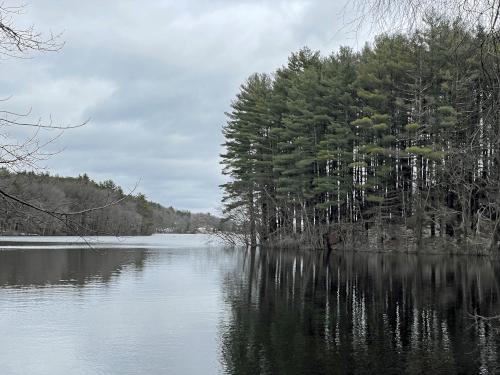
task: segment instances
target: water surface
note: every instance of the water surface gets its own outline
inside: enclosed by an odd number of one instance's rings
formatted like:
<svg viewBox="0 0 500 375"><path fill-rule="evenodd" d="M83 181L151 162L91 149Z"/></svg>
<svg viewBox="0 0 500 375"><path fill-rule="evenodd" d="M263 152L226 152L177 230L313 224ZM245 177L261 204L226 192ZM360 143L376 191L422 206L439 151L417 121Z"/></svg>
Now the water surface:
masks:
<svg viewBox="0 0 500 375"><path fill-rule="evenodd" d="M497 374L500 349L496 321L475 320L474 314L489 316L499 314L499 264L483 258L366 254L338 254L325 261L322 253L226 250L215 244L207 244L208 237L201 235L161 235L149 237L91 239L92 248L79 238L3 238L0 242L0 374L381 374Z"/></svg>

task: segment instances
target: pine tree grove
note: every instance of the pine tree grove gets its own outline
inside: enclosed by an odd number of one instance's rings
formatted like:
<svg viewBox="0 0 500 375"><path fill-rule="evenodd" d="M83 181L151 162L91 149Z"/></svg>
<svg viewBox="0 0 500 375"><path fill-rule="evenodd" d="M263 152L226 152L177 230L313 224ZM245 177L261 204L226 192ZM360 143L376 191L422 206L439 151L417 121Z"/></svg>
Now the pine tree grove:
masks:
<svg viewBox="0 0 500 375"><path fill-rule="evenodd" d="M498 251L500 238L500 55L497 39L479 29L471 30L460 23L429 20L426 28L407 34L392 34L378 36L374 43L357 52L345 47L327 58L306 48L290 56L287 64L271 75L253 74L242 86L232 105L224 131L226 140L222 163L229 181L223 186L225 193L224 202L227 215L234 218L236 212L243 216L249 245L294 243L323 248L325 235L336 231L344 244L372 244L381 249L394 247L419 250L426 244L440 241L454 246L478 244L489 251Z"/></svg>

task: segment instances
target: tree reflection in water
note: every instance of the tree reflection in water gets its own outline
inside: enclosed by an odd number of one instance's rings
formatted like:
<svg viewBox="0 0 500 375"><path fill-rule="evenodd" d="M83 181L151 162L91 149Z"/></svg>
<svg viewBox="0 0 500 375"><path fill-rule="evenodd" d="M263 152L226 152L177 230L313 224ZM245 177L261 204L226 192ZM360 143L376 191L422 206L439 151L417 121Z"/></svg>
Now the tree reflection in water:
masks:
<svg viewBox="0 0 500 375"><path fill-rule="evenodd" d="M0 286L18 287L26 287L30 286L39 287L51 285L68 284L79 286L83 286L90 281L107 283L114 275L118 275L124 267L131 266L138 270L142 269L148 254L146 250L140 249L103 249L95 250L87 248L77 249L41 249L35 250L0 251Z"/></svg>
<svg viewBox="0 0 500 375"><path fill-rule="evenodd" d="M494 315L499 313L498 263L482 258L373 254L352 253L332 256L326 263L321 253L291 252L260 252L245 251L240 267L229 275L225 283L225 295L230 306L230 315L221 327L222 361L228 374L380 374L495 373L497 368L499 345L495 329L485 322L472 319L471 314Z"/></svg>

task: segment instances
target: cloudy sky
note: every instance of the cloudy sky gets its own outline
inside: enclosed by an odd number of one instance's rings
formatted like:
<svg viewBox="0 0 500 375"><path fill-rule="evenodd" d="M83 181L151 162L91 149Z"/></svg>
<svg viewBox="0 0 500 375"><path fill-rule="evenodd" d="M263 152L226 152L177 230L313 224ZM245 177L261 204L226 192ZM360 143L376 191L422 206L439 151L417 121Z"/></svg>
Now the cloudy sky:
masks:
<svg viewBox="0 0 500 375"><path fill-rule="evenodd" d="M345 12L343 0L153 0L143 1L121 0L89 0L83 1L45 0L29 2L24 15L18 17L19 22L34 24L42 32L63 32L64 47L60 52L34 55L30 60L0 60L0 96L12 98L2 104L6 109L23 111L31 109L33 118L52 119L55 123L74 124L91 119L84 127L66 131L57 142L57 147L65 149L42 164L51 172L66 176L75 176L84 172L97 181L112 179L126 189L132 187L140 180L139 190L150 199L175 208L216 213L220 205L221 192L218 186L224 181L220 172L219 157L223 140L221 131L229 105L245 78L254 72L271 72L285 63L288 55L305 45L328 54L342 45L359 46L365 41L347 25L350 11Z"/></svg>

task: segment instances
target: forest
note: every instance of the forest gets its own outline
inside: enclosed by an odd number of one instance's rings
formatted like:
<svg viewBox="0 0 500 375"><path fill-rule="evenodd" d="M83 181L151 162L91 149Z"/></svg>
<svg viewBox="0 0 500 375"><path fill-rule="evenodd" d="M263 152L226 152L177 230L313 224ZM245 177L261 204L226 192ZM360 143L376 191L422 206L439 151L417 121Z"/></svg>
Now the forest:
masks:
<svg viewBox="0 0 500 375"><path fill-rule="evenodd" d="M427 16L423 27L403 33L384 33L359 51L344 47L327 57L306 47L290 55L287 63L271 74L254 74L248 78L233 101L223 131L225 139L222 163L229 182L223 185L226 216L238 221L249 245L277 245L298 244L319 249L334 243L366 249L417 251L428 248L492 253L499 251L500 231L500 55L497 32L460 22Z"/></svg>
<svg viewBox="0 0 500 375"><path fill-rule="evenodd" d="M2 195L0 201L0 209L3 214L0 218L0 233L4 235L24 234L33 235L147 235L155 233L182 233L213 232L221 227L220 219L208 213L193 213L163 206L148 200L142 193L132 194L125 192L111 180L98 183L89 178L86 174L75 177L66 177L52 176L46 173L24 172L15 173L1 168L0 173L0 189L10 197ZM16 200L9 198L14 196Z"/></svg>

